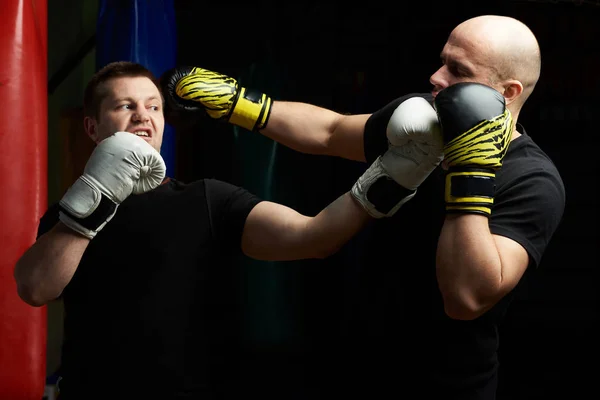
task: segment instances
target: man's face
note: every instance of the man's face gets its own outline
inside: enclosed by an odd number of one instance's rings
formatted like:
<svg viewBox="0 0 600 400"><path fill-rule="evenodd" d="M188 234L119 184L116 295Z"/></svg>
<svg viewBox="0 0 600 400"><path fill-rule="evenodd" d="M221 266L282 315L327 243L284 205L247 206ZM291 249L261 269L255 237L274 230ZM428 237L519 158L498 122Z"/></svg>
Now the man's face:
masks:
<svg viewBox="0 0 600 400"><path fill-rule="evenodd" d="M161 96L157 86L147 77L122 77L109 80L102 85L107 94L101 102L97 118L86 117L84 123L88 135L97 143L119 131L129 132L140 136L160 152L165 122L164 120Z"/></svg>
<svg viewBox="0 0 600 400"><path fill-rule="evenodd" d="M489 67L490 63L485 50L485 45L476 39L471 38L476 36L462 31L454 31L450 36L442 51L440 56L443 65L430 77L430 81L433 86L432 95L435 97L439 91L447 87L460 82L475 82L491 86L492 77L494 71Z"/></svg>

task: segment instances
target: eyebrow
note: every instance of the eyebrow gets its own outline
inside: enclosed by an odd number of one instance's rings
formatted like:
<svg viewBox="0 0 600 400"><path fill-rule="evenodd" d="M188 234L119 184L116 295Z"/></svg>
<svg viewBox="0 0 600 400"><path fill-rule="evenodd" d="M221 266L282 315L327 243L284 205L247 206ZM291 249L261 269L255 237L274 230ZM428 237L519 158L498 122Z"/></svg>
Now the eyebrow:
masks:
<svg viewBox="0 0 600 400"><path fill-rule="evenodd" d="M451 59L448 63L446 60L443 53L440 53L440 58L442 62L447 65L450 64L451 67L457 68L463 70L468 73L472 74L473 73L473 69L469 67L465 64L458 61Z"/></svg>
<svg viewBox="0 0 600 400"><path fill-rule="evenodd" d="M127 101L132 102L136 102L133 98L129 97L118 97L113 100L113 102L117 103L118 102ZM147 101L151 101L156 100L160 101L161 100L159 97L155 96L152 96L144 100Z"/></svg>

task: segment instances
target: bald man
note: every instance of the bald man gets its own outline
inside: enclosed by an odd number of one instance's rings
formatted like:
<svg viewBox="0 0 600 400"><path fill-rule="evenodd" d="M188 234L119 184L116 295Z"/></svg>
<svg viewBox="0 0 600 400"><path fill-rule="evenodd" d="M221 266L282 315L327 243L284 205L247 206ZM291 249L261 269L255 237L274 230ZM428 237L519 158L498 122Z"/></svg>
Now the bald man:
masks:
<svg viewBox="0 0 600 400"><path fill-rule="evenodd" d="M354 397L359 392L367 398L407 397L455 399L468 400L492 399L496 397L498 369L499 326L521 282L535 271L563 215L565 200L563 183L557 168L518 122L520 111L535 87L540 75L541 58L538 43L532 31L520 21L505 16L485 15L464 21L453 30L441 52L442 65L430 78L432 93L413 93L400 97L373 114L344 115L305 103L273 101L266 97L260 114L265 118L255 131L300 152L334 156L371 163L387 149L386 127L391 116L401 103L412 97L422 97L432 104L442 90L463 82L479 83L496 89L512 116L512 137L501 168L495 172L493 203L489 214L447 212L445 205L445 163L434 172L419 189L413 201L401 211L402 220L378 221L363 245L366 249L361 282L368 289L360 293L378 293L361 299L361 311L356 312L356 325L346 336L349 342L340 342L338 368L329 369L328 380L338 383L335 395L346 386ZM336 374L342 378L332 381L331 376Z"/></svg>

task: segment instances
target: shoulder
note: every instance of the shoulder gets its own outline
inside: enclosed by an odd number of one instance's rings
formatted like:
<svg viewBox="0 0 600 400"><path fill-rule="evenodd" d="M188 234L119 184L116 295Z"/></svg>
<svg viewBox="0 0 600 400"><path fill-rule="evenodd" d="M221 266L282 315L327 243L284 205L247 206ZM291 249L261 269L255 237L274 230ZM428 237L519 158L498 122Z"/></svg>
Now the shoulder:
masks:
<svg viewBox="0 0 600 400"><path fill-rule="evenodd" d="M219 207L228 204L230 205L237 202L256 202L256 197L246 189L240 186L213 178L206 178L200 179L187 183L171 178L154 190L160 192L167 196L171 195L198 198L205 198L209 205Z"/></svg>
<svg viewBox="0 0 600 400"><path fill-rule="evenodd" d="M251 208L263 200L243 187L227 182L216 179L208 178L203 180L203 184L207 201L214 206L218 204L224 205L228 208Z"/></svg>
<svg viewBox="0 0 600 400"><path fill-rule="evenodd" d="M227 182L216 179L210 178L202 179L202 183L194 183L203 185L207 195L207 197L212 196L232 195L238 193L248 192L247 190L240 186Z"/></svg>
<svg viewBox="0 0 600 400"><path fill-rule="evenodd" d="M531 137L526 134L522 134L519 138L515 139L510 145L500 172L498 185L500 190L503 186L529 182L538 186L545 184L553 187L564 196L564 184L560 173L557 167L553 161L534 141Z"/></svg>
<svg viewBox="0 0 600 400"><path fill-rule="evenodd" d="M557 168L548 155L526 134L512 141L502 165L496 176L496 192L490 225L493 233L508 237L520 243L528 252L531 257L534 265L538 265L546 247L557 229L564 214L566 199L564 184Z"/></svg>

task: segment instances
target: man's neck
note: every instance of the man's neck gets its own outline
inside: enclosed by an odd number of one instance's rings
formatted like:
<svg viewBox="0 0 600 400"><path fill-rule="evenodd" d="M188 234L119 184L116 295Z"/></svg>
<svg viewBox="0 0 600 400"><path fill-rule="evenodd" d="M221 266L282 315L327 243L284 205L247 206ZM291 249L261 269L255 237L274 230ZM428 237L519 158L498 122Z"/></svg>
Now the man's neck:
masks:
<svg viewBox="0 0 600 400"><path fill-rule="evenodd" d="M521 136L522 135L517 129L517 122L515 118L513 121L513 130L511 140L512 141Z"/></svg>

